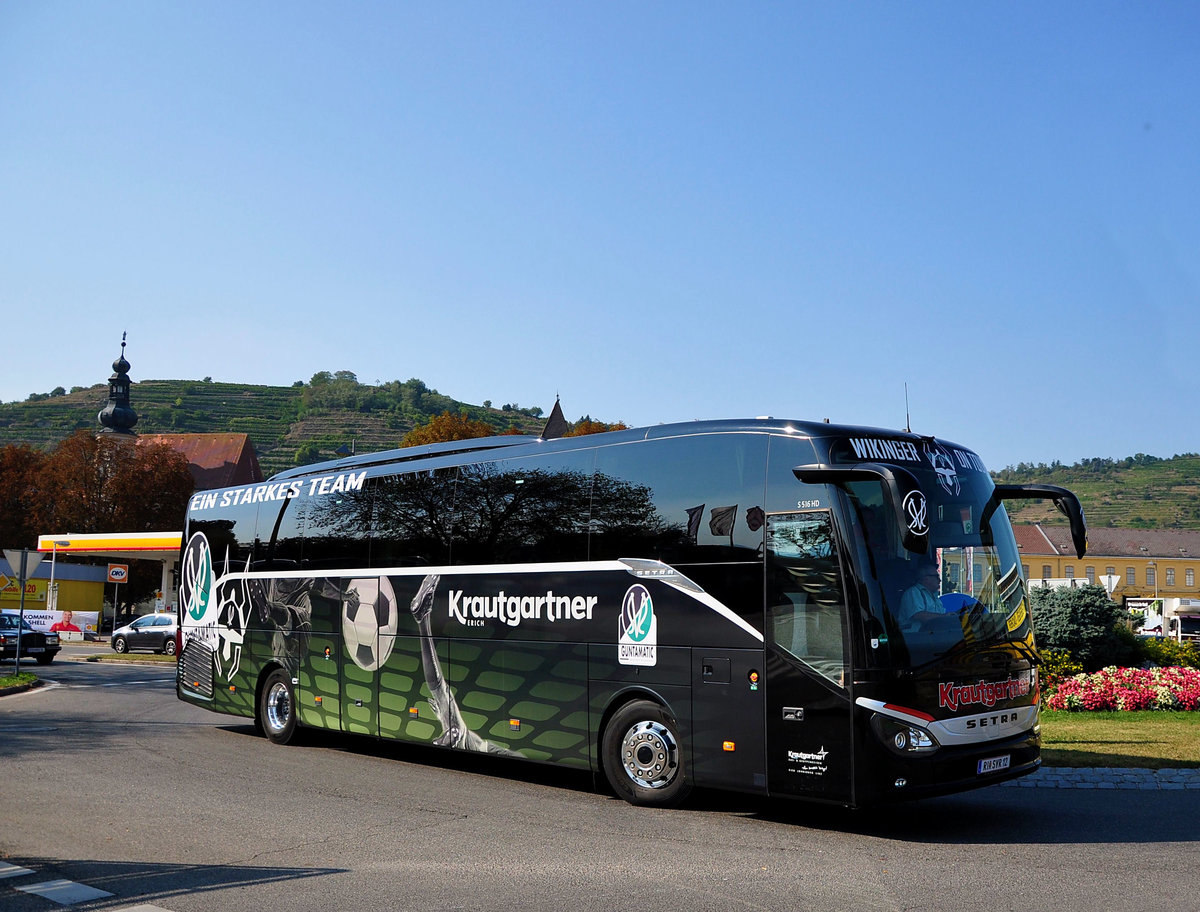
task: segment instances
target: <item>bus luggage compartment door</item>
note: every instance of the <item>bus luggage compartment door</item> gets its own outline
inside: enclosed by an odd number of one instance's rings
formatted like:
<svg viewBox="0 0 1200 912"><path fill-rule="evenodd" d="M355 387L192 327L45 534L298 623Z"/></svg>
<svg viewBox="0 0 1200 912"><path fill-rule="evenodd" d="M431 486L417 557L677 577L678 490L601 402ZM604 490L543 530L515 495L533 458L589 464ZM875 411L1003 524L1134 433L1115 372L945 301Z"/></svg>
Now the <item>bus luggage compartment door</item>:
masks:
<svg viewBox="0 0 1200 912"><path fill-rule="evenodd" d="M692 749L694 782L699 785L760 792L766 790L763 673L763 652L759 650L716 649L696 647L692 649L692 712L693 722Z"/></svg>

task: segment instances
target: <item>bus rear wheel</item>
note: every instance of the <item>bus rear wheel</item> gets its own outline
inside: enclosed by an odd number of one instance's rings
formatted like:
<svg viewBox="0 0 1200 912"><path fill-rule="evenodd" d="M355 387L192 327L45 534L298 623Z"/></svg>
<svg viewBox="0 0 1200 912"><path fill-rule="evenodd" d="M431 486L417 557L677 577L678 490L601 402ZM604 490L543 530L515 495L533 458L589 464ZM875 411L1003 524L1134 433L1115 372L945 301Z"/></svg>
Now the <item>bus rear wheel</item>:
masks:
<svg viewBox="0 0 1200 912"><path fill-rule="evenodd" d="M667 807L680 804L691 790L691 783L686 770L677 723L661 705L644 699L625 704L615 713L605 730L602 742L602 753L606 777L618 796L635 805Z"/></svg>
<svg viewBox="0 0 1200 912"><path fill-rule="evenodd" d="M277 744L287 744L293 739L296 729L296 703L290 677L282 669L277 669L268 676L260 694L256 719L256 728L260 728L269 740Z"/></svg>

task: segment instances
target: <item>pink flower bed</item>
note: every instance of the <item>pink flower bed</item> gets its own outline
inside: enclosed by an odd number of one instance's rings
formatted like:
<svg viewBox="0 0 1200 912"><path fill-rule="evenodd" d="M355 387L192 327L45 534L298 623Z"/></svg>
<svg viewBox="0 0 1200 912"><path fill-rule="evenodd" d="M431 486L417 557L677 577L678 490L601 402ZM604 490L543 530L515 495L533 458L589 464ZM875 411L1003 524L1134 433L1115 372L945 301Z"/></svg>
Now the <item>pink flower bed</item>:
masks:
<svg viewBox="0 0 1200 912"><path fill-rule="evenodd" d="M1060 680L1044 704L1048 709L1074 711L1103 710L1133 711L1137 710L1192 711L1200 710L1200 669L1184 667L1166 667L1147 669L1109 667L1095 673L1077 675Z"/></svg>

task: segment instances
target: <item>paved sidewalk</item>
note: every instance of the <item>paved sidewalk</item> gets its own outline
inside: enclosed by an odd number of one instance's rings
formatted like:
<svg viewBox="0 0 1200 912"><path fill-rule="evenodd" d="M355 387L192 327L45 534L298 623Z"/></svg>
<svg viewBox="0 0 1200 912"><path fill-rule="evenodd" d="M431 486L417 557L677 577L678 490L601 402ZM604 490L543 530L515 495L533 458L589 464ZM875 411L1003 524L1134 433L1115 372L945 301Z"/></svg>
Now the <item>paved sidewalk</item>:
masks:
<svg viewBox="0 0 1200 912"><path fill-rule="evenodd" d="M1029 788L1131 789L1136 790L1200 790L1200 769L1164 769L1158 770L1131 768L1093 768L1043 767L1036 772L1016 780L1000 783L1000 787Z"/></svg>

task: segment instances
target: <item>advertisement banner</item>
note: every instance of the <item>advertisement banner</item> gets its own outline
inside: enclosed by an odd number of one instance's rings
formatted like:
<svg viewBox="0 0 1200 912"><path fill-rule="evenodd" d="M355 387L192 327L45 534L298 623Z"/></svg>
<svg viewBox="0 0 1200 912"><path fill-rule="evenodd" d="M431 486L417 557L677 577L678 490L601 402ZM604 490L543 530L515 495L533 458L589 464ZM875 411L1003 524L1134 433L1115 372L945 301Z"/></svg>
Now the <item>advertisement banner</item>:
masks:
<svg viewBox="0 0 1200 912"><path fill-rule="evenodd" d="M98 620L98 612L87 612L67 610L59 611L46 610L39 607L30 608L27 596L26 608L24 614L25 620L34 628L41 631L58 633L64 641L84 640L84 630L96 632Z"/></svg>
<svg viewBox="0 0 1200 912"><path fill-rule="evenodd" d="M26 580L25 589L25 604L27 609L34 603L46 604L48 581L40 579ZM7 577L8 582L0 592L0 599L4 601L3 608L7 610L14 610L19 608L21 595L19 581L13 577Z"/></svg>

